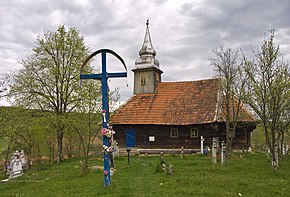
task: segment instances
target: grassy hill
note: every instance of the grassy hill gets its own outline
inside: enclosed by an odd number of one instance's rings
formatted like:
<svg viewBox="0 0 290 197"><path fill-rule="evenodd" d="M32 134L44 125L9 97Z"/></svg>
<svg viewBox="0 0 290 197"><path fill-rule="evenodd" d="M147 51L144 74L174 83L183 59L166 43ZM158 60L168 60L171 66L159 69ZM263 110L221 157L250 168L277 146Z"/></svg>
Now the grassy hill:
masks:
<svg viewBox="0 0 290 197"><path fill-rule="evenodd" d="M8 182L0 183L0 196L111 196L195 196L240 196L260 196L290 196L290 159L289 157L280 162L280 169L274 173L271 168L270 161L266 158L265 154L257 153L256 154L234 155L226 166L212 165L210 156L205 157L201 155L186 155L182 160L179 155L173 156L169 155L164 157L167 164L172 164L174 175L170 176L165 174L156 172L156 167L160 162L160 157L156 156L141 156L143 157L133 156L129 165L126 157L120 157L116 162L116 171L112 177L112 184L108 187L103 187L103 171L95 167L103 165L102 159L98 157L91 158L90 163L91 171L87 176L83 176L81 172L79 159L70 159L59 165L55 164L44 164L35 166L23 176Z"/></svg>

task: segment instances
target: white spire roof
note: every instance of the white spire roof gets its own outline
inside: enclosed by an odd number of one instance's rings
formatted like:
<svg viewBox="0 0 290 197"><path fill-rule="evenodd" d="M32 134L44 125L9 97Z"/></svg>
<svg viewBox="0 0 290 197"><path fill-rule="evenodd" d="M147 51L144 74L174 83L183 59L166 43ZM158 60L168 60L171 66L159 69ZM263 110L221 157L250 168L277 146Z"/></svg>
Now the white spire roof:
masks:
<svg viewBox="0 0 290 197"><path fill-rule="evenodd" d="M156 53L156 52L153 47L149 31L149 18L146 23L146 29L144 41L142 47L139 52L139 59L136 60L135 65L135 69L148 68L154 67L159 69L159 64L158 60L155 59Z"/></svg>

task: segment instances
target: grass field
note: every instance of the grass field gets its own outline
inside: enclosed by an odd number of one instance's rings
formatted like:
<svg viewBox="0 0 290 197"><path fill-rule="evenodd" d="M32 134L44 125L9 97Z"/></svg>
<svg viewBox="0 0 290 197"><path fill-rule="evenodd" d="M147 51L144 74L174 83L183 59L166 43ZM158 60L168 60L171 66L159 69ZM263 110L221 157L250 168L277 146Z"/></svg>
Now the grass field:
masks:
<svg viewBox="0 0 290 197"><path fill-rule="evenodd" d="M131 163L128 165L126 156L116 160L116 171L112 177L111 186L107 187L103 186L103 170L91 170L87 176L83 176L80 169L79 159L70 159L59 165L55 164L44 164L35 166L23 176L8 182L0 183L0 196L111 196L122 196L126 197L135 196L208 196L238 196L239 192L242 196L254 196L258 197L263 196L290 196L290 159L289 157L280 162L280 167L278 171L274 173L271 168L270 162L265 155L256 153L257 154L234 155L226 165L222 167L218 164L213 166L211 163L211 158L200 155L186 155L182 160L179 155L173 156L169 155L164 157L167 164L172 164L174 175L171 176L160 173L156 173L156 167L160 162L160 157L156 156L139 157L137 156L131 158ZM90 166L102 165L101 158L90 158Z"/></svg>

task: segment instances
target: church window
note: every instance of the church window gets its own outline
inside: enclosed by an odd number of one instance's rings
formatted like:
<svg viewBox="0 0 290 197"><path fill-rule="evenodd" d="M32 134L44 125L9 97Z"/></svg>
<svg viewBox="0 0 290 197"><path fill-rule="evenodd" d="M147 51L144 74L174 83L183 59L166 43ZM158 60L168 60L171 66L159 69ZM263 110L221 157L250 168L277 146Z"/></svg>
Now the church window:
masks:
<svg viewBox="0 0 290 197"><path fill-rule="evenodd" d="M196 128L190 128L190 137L193 138L198 138L198 129Z"/></svg>
<svg viewBox="0 0 290 197"><path fill-rule="evenodd" d="M178 138L178 129L176 128L171 128L171 135L170 133L171 138Z"/></svg>

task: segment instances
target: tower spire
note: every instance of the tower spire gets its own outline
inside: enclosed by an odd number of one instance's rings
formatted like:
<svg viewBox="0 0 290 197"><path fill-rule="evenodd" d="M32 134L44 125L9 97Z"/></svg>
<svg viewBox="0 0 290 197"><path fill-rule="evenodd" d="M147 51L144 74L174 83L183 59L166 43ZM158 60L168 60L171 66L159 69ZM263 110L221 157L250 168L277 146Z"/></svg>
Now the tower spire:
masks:
<svg viewBox="0 0 290 197"><path fill-rule="evenodd" d="M139 52L139 57L136 61L135 64L135 68L131 70L134 72L134 94L153 93L154 93L157 86L160 81L161 83L161 76L162 72L159 67L159 61L155 59L156 53L156 52L153 47L149 31L149 18L146 22L146 30L143 44Z"/></svg>
<svg viewBox="0 0 290 197"><path fill-rule="evenodd" d="M159 68L159 64L158 60L155 59L156 53L156 52L153 47L149 30L149 19L147 19L146 24L146 30L143 44L139 52L139 59L137 59L135 63L136 69L141 68L145 68L154 67Z"/></svg>

